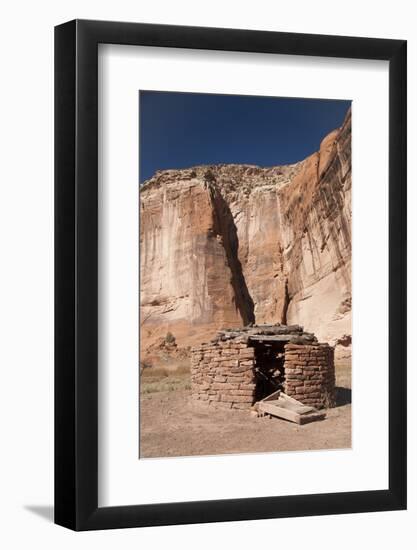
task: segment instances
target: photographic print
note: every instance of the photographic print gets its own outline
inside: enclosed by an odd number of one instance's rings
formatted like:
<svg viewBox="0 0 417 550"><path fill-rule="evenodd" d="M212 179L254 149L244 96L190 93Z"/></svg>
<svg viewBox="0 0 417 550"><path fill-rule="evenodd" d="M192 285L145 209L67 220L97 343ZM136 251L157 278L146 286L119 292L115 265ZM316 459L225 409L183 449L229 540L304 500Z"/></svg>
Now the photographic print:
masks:
<svg viewBox="0 0 417 550"><path fill-rule="evenodd" d="M139 91L140 257L139 458L146 458L349 448L351 444L351 100L290 98L149 91Z"/></svg>

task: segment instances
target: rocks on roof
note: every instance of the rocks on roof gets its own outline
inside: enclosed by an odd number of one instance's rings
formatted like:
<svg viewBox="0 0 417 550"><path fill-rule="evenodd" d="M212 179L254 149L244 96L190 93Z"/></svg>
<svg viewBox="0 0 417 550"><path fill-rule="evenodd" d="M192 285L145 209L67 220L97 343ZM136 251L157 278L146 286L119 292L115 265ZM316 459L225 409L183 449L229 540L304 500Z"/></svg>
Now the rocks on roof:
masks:
<svg viewBox="0 0 417 550"><path fill-rule="evenodd" d="M310 344L317 343L317 339L314 334L305 332L302 326L296 325L287 325L277 324L273 325L264 324L260 325L249 325L245 327L223 329L219 331L215 338L211 341L214 342L238 339L243 342L255 341L264 342L278 342L304 344Z"/></svg>

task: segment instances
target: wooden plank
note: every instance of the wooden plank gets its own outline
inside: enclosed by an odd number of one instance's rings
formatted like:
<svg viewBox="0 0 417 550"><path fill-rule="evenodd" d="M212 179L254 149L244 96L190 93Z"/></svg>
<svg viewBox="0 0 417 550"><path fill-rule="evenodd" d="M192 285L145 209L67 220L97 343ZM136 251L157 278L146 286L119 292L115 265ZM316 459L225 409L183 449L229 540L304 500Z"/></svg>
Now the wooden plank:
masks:
<svg viewBox="0 0 417 550"><path fill-rule="evenodd" d="M326 413L319 411L314 412L316 413L311 413L303 415L300 415L300 423L301 425L313 422L314 421L322 420L326 418Z"/></svg>
<svg viewBox="0 0 417 550"><path fill-rule="evenodd" d="M303 414L309 412L311 412L315 410L314 408L310 406L304 405L301 403L294 403L286 400L281 397L275 402L276 405L296 412L299 414Z"/></svg>
<svg viewBox="0 0 417 550"><path fill-rule="evenodd" d="M273 401L279 406L280 406L294 410L300 414L303 414L317 410L315 408L304 404L289 396L288 396L280 390L277 390L263 399L262 398L262 402Z"/></svg>
<svg viewBox="0 0 417 550"><path fill-rule="evenodd" d="M325 419L326 414L317 410L313 407L305 405L293 398L280 391L277 391L257 403L259 412L262 414L266 414L285 419L299 424L303 424L317 420Z"/></svg>
<svg viewBox="0 0 417 550"><path fill-rule="evenodd" d="M301 402L297 400L293 397L288 395L287 394L282 392L281 395L281 397L289 402L293 402L296 403L301 404Z"/></svg>
<svg viewBox="0 0 417 550"><path fill-rule="evenodd" d="M277 405L266 402L261 402L259 408L260 412L272 415L300 424L301 420L300 421L301 416L297 413L291 410L282 407L278 407Z"/></svg>
<svg viewBox="0 0 417 550"><path fill-rule="evenodd" d="M326 417L326 413L315 410L308 413L300 414L293 410L279 406L274 403L270 402L259 402L259 412L263 414L267 414L293 422L301 425L312 422L318 420L322 420Z"/></svg>
<svg viewBox="0 0 417 550"><path fill-rule="evenodd" d="M294 405L298 405L303 407L307 407L311 410L317 410L316 408L309 405L305 405L305 404L286 394L281 392L280 398L283 399L284 399L289 403L293 403Z"/></svg>
<svg viewBox="0 0 417 550"><path fill-rule="evenodd" d="M302 405L295 409L293 409L301 415L312 413L318 411L313 407L305 405Z"/></svg>
<svg viewBox="0 0 417 550"><path fill-rule="evenodd" d="M267 401L271 401L276 400L278 399L281 393L281 390L277 390L263 399L262 400L263 402Z"/></svg>
<svg viewBox="0 0 417 550"><path fill-rule="evenodd" d="M280 398L281 406L285 406L294 408L294 410L296 410L301 414L308 412L316 411L316 409L310 405L306 405L299 401L294 398L291 397L284 393L281 393Z"/></svg>

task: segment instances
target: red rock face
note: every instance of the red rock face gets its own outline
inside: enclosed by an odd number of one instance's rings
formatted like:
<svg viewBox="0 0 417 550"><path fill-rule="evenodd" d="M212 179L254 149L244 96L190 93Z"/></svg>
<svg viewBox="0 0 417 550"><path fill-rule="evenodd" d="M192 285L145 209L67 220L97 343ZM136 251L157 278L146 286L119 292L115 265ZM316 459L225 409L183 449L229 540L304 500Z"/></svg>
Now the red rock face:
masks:
<svg viewBox="0 0 417 550"><path fill-rule="evenodd" d="M210 339L220 328L245 325L250 322L263 323L287 322L300 324L317 335L319 339L333 343L344 342L351 333L351 118L349 112L342 127L323 139L319 152L294 165L268 168L240 165L201 166L191 169L162 171L143 184L140 195L141 325L141 350L170 330L181 346L194 345Z"/></svg>

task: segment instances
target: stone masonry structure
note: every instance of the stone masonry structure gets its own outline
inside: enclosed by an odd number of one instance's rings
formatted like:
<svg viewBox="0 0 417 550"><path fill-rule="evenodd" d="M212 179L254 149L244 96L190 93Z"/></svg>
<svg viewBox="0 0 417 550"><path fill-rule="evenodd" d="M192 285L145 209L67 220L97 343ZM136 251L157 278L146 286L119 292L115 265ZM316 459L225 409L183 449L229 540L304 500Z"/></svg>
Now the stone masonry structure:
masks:
<svg viewBox="0 0 417 550"><path fill-rule="evenodd" d="M192 393L193 399L218 407L240 409L249 409L257 402L275 391L280 390L304 404L319 408L334 406L335 381L334 360L334 348L325 343L319 343L313 334L304 332L301 326L269 325L260 325L220 331L212 341L193 348L191 363Z"/></svg>

